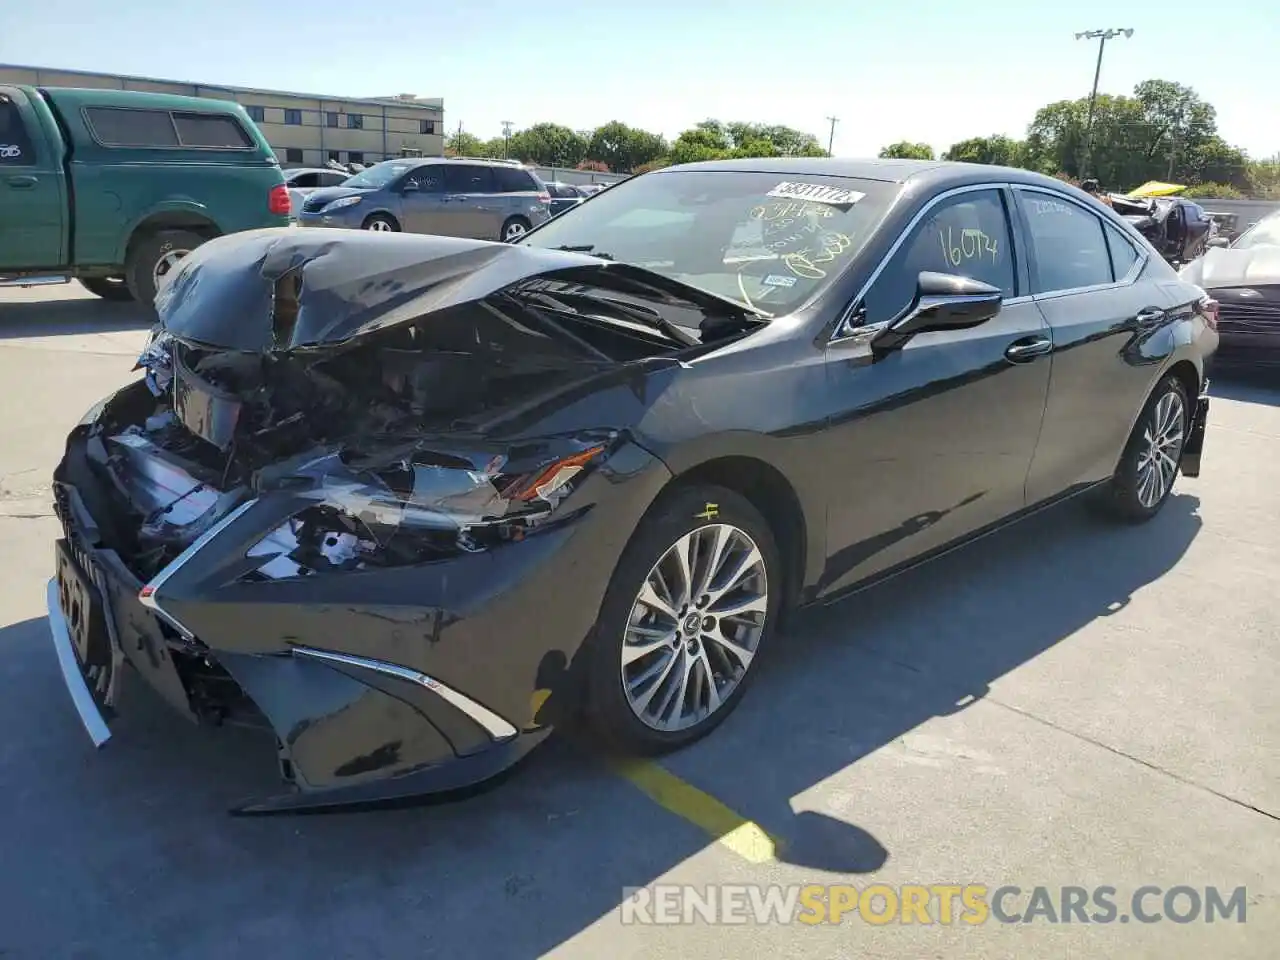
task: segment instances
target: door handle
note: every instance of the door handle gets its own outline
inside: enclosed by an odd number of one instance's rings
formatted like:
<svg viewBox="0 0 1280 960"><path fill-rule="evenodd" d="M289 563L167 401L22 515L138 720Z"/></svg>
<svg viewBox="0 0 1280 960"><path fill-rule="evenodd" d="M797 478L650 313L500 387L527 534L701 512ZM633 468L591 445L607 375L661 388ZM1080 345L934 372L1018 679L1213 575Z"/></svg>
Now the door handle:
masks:
<svg viewBox="0 0 1280 960"><path fill-rule="evenodd" d="M25 189L33 187L37 184L39 178L29 175L14 175L6 179L9 186L15 189Z"/></svg>
<svg viewBox="0 0 1280 960"><path fill-rule="evenodd" d="M1050 353L1053 347L1052 339L1044 337L1028 337L1013 343L1005 350L1005 355L1008 360L1015 363L1027 362L1038 356Z"/></svg>
<svg viewBox="0 0 1280 960"><path fill-rule="evenodd" d="M1141 327L1147 327L1156 325L1163 321L1166 316L1166 311L1158 308L1148 308L1139 312L1136 316L1136 322Z"/></svg>

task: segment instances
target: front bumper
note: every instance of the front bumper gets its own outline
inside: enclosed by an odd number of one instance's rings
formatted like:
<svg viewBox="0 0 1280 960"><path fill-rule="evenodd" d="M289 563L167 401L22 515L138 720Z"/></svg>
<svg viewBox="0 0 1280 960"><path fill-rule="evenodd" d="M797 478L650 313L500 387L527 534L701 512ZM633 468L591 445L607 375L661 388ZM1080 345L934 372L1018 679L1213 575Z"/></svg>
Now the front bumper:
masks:
<svg viewBox="0 0 1280 960"><path fill-rule="evenodd" d="M96 746L106 742L125 676L139 675L177 710L195 721L207 719L211 678L236 691L260 726L274 734L286 792L238 807L247 813L336 806L460 789L494 776L520 759L549 732L554 717L574 699L572 662L591 630L612 569L639 517L669 476L665 466L638 447L626 446L573 493L572 520L516 544L421 566L363 571L290 580L244 581L242 575L258 563L246 551L296 509L292 493L265 494L231 511L145 585L129 570L108 533L120 518L103 516L104 494L94 484L74 435L55 478L55 501L66 538L58 546L58 574L47 590L51 632L66 686L83 725Z"/></svg>

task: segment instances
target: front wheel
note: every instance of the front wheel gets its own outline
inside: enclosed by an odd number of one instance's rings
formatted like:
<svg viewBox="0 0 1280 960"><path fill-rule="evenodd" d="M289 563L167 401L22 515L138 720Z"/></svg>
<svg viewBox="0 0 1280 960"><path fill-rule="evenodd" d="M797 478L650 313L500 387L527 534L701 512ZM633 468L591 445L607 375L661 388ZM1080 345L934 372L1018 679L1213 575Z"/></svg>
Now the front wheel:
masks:
<svg viewBox="0 0 1280 960"><path fill-rule="evenodd" d="M363 222L362 229L375 232L399 232L401 228L398 222L388 214L378 213L370 216Z"/></svg>
<svg viewBox="0 0 1280 960"><path fill-rule="evenodd" d="M1192 418L1186 390L1179 377L1169 374L1158 383L1134 427L1114 475L1103 491L1099 502L1113 518L1132 523L1148 521L1159 512L1171 494Z"/></svg>
<svg viewBox="0 0 1280 960"><path fill-rule="evenodd" d="M516 216L507 219L502 226L500 236L501 242L512 243L518 240L528 233L531 228L530 222L523 217Z"/></svg>
<svg viewBox="0 0 1280 960"><path fill-rule="evenodd" d="M88 291L105 300L120 302L132 301L134 299L123 276L115 277L81 278L80 282Z"/></svg>
<svg viewBox="0 0 1280 960"><path fill-rule="evenodd" d="M628 754L655 754L678 748L709 734L737 706L772 631L782 593L781 570L774 538L766 521L748 500L727 489L698 485L678 492L645 519L624 553L601 608L589 658L587 708L591 728L613 748Z"/></svg>

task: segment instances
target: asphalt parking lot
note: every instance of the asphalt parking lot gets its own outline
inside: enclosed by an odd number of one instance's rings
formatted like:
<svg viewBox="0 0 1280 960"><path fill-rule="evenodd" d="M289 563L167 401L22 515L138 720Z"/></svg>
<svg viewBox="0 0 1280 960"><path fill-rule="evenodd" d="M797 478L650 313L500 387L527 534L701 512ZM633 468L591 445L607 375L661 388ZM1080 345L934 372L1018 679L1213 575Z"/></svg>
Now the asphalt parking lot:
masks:
<svg viewBox="0 0 1280 960"><path fill-rule="evenodd" d="M1180 481L1163 514L1145 528L1111 528L1067 504L832 609L769 663L740 710L709 739L674 757L620 771L567 740L551 740L504 784L460 803L327 816L234 819L228 805L274 785L271 746L237 731L191 729L145 697L124 713L108 746L95 753L71 709L49 641L43 604L56 532L47 483L67 430L100 395L125 381L146 329L134 309L99 301L76 286L0 291L0 861L0 958L102 958L647 957L1273 957L1280 932L1280 573L1280 380L1226 379L1216 385L1202 478ZM1115 886L1121 906L1140 886L1247 889L1246 921L1067 923L872 923L851 915L841 924L623 924L623 888L654 884L1012 884L1022 889Z"/></svg>

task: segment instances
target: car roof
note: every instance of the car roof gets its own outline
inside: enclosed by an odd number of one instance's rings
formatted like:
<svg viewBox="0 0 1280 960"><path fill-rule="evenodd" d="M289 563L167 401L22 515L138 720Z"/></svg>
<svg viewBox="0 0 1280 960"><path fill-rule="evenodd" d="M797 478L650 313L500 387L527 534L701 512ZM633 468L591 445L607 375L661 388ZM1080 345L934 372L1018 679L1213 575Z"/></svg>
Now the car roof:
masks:
<svg viewBox="0 0 1280 960"><path fill-rule="evenodd" d="M1062 188L1067 185L1057 179L1020 168L937 160L777 157L752 159L716 160L666 167L653 173L658 174L690 170L775 173L781 176L834 176L903 184L927 184L943 189L975 182L1004 181Z"/></svg>

